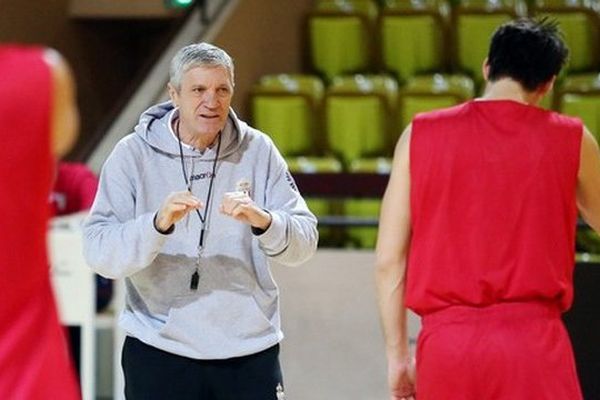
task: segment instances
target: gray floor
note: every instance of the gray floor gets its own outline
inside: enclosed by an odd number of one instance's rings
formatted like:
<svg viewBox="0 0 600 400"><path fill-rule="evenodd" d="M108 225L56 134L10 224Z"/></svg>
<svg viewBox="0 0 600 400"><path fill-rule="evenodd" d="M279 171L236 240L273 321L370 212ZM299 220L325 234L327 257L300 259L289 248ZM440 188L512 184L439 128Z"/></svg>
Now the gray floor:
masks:
<svg viewBox="0 0 600 400"><path fill-rule="evenodd" d="M272 270L281 291L283 329L286 336L282 344L282 357L286 386L286 400L388 400L386 381L386 366L383 342L376 305L373 272L374 256L372 252L358 251L322 250L305 265L295 268L274 265ZM418 328L418 319L411 315L410 327L413 338Z"/></svg>

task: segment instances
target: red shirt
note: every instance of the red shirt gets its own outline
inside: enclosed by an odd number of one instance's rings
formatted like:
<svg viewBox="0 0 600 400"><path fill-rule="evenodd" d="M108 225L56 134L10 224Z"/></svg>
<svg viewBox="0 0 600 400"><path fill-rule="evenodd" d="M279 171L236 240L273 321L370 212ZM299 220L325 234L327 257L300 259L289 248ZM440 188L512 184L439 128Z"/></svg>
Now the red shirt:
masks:
<svg viewBox="0 0 600 400"><path fill-rule="evenodd" d="M407 275L407 306L422 315L453 305L484 306L502 302L537 301L554 303L563 311L570 307L573 295L572 277L577 210L576 205L576 190L582 132L582 125L579 120L512 101L472 101L452 108L419 115L413 121L410 154L412 237L410 246Z"/></svg>
<svg viewBox="0 0 600 400"><path fill-rule="evenodd" d="M0 169L2 173L0 181L0 236L0 292L2 296L0 303L0 398L15 400L58 398L62 400L78 399L79 395L69 359L64 335L59 323L50 283L46 247L46 238L48 211L47 202L51 184L53 164L50 153L50 116L52 93L51 73L43 58L43 50L38 48L0 47Z"/></svg>
<svg viewBox="0 0 600 400"><path fill-rule="evenodd" d="M85 164L70 162L59 162L57 167L56 180L51 195L52 214L58 216L66 215L90 209L94 201L98 185L98 178Z"/></svg>

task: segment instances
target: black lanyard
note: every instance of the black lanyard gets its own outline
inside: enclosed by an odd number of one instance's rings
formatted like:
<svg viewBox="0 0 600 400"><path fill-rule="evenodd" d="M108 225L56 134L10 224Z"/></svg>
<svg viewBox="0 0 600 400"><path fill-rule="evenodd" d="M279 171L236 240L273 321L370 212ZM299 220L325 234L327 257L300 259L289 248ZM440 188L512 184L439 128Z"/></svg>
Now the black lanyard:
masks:
<svg viewBox="0 0 600 400"><path fill-rule="evenodd" d="M210 203L214 180L216 173L216 167L221 145L221 130L218 134L218 139L216 152L212 167L212 172L209 183L209 187L204 206L203 216L198 209L195 210L202 224L198 245L198 255L196 269L191 277L190 288L193 290L197 290L199 282L199 275L198 266L200 257L200 253L203 249L205 236L206 227L205 227L209 210L209 203ZM179 131L179 119L178 119L175 126L176 133L178 141L181 165L183 175L188 192L192 193L191 181L192 177L188 177L183 156L183 149Z"/></svg>

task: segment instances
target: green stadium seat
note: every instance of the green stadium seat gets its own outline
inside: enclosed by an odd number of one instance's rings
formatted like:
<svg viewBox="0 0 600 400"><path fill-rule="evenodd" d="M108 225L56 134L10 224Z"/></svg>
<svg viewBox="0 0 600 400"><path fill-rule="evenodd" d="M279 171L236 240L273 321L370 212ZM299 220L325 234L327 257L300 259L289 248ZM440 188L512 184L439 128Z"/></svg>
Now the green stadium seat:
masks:
<svg viewBox="0 0 600 400"><path fill-rule="evenodd" d="M307 174L330 173L342 173L342 165L340 161L332 157L295 157L286 159L289 169L292 174L299 173ZM304 197L310 210L320 219L327 216L341 216L343 213L343 208L342 200L307 196ZM319 237L319 246L324 247L339 247L343 241L343 230L338 227L323 226L318 225Z"/></svg>
<svg viewBox="0 0 600 400"><path fill-rule="evenodd" d="M393 151L393 143L390 136L390 129L393 124L392 120L395 113L398 90L397 82L392 77L381 75L356 75L347 77L336 77L326 92L325 99L325 126L329 149L348 166L350 161L359 158L391 155Z"/></svg>
<svg viewBox="0 0 600 400"><path fill-rule="evenodd" d="M322 151L319 117L324 93L324 86L320 78L315 76L282 74L264 76L255 84L251 93L251 106L254 126L271 136L278 148L284 156L319 155Z"/></svg>
<svg viewBox="0 0 600 400"><path fill-rule="evenodd" d="M410 122L417 113L428 111L435 109L449 107L466 101L474 97L475 93L474 84L472 79L463 75L451 75L435 74L431 76L417 76L410 79L400 92L399 99L400 124L396 134L399 135L402 131Z"/></svg>
<svg viewBox="0 0 600 400"><path fill-rule="evenodd" d="M565 94L562 99L561 112L564 114L580 118L589 131L595 136L596 140L600 142L600 94L595 96L572 94Z"/></svg>
<svg viewBox="0 0 600 400"><path fill-rule="evenodd" d="M345 200L344 204L345 216L352 217L378 219L381 206L381 199L359 198ZM370 249L375 247L377 236L377 226L363 226L359 227L351 227L347 228L347 237L349 246ZM355 173L368 173L389 174L391 170L392 160L389 158L370 158L368 159L359 159L355 160L350 164L349 171Z"/></svg>
<svg viewBox="0 0 600 400"><path fill-rule="evenodd" d="M591 2L586 0L535 0L532 5L531 12L538 17L547 16L556 20L559 24L559 28L563 32L565 41L570 51L567 69L570 72L590 71L598 68L600 60L600 49L597 42L600 38L600 17L598 13L598 1ZM595 4L596 9L592 8Z"/></svg>
<svg viewBox="0 0 600 400"><path fill-rule="evenodd" d="M448 46L446 40L448 34L449 2L442 0L416 0L412 1L400 0L387 0L382 10L380 18L381 52L382 65L384 69L395 74L396 78L401 82L418 73L439 71L446 68L448 55L446 53Z"/></svg>
<svg viewBox="0 0 600 400"><path fill-rule="evenodd" d="M461 0L453 9L453 21L454 57L457 69L465 72L472 76L478 86L483 83L482 64L488 53L490 40L495 30L502 24L516 18L525 16L527 9L525 2L521 0Z"/></svg>
<svg viewBox="0 0 600 400"><path fill-rule="evenodd" d="M580 117L586 126L595 137L600 141L600 74L581 74L571 77L567 77L559 89L559 103L558 108L560 112L570 115Z"/></svg>
<svg viewBox="0 0 600 400"><path fill-rule="evenodd" d="M323 75L327 81L331 81L334 76L347 73L363 72L371 69L374 51L373 46L373 31L377 20L378 10L377 4L371 0L333 0L329 1L319 1L308 16L308 27L311 64L316 71Z"/></svg>

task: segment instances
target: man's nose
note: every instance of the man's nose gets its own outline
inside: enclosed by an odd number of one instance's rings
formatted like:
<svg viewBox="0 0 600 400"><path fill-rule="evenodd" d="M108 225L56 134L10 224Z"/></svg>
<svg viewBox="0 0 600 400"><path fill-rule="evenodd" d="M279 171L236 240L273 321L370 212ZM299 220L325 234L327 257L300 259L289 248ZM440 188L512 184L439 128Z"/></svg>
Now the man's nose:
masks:
<svg viewBox="0 0 600 400"><path fill-rule="evenodd" d="M217 95L216 92L212 91L207 91L205 95L204 102L207 107L217 107L219 103L219 100Z"/></svg>

